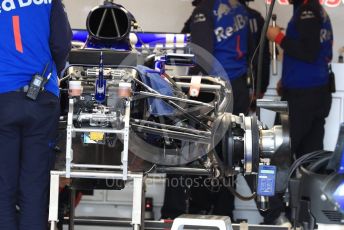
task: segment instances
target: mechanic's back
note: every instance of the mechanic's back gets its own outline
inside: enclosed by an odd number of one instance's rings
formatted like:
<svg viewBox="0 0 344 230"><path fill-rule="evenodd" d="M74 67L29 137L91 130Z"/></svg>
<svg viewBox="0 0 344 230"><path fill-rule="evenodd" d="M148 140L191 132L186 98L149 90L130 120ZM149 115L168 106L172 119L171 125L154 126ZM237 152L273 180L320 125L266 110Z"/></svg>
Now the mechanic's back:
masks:
<svg viewBox="0 0 344 230"><path fill-rule="evenodd" d="M46 230L48 219L47 214L48 208L49 172L54 162L54 149L56 138L56 133L59 115L59 93L57 77L59 72L64 68L71 45L71 31L69 23L60 0L2 0L0 4L0 102L1 106L0 113L0 230ZM51 77L43 89L39 91L36 101L26 96L34 74L42 74L44 67L48 65L45 77L51 72ZM16 204L20 209L17 215Z"/></svg>
<svg viewBox="0 0 344 230"><path fill-rule="evenodd" d="M33 74L42 72L47 63L55 63L52 68L53 70L52 78L47 84L46 88L58 96L57 77L57 72L62 70L64 66L65 60L70 48L70 28L63 11L62 5L60 0L29 1L25 0L10 0L8 1L2 1L0 13L0 64L0 93L2 93L15 90L28 84L31 80ZM36 4L33 2L41 2L41 4Z"/></svg>

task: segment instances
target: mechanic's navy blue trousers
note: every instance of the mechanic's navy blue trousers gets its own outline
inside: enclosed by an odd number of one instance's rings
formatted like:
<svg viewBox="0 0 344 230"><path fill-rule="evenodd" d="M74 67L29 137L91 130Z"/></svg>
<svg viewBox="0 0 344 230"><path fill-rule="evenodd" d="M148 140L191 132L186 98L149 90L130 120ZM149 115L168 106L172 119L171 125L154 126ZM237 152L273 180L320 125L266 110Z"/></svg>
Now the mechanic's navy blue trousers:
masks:
<svg viewBox="0 0 344 230"><path fill-rule="evenodd" d="M33 101L27 98L23 92L12 92L0 94L0 199L0 230L47 230L48 216L48 196L50 176L50 171L54 161L54 154L53 149L55 144L57 127L59 114L59 99L55 96L47 92L42 92L38 97L37 101ZM19 212L16 211L16 206L19 206Z"/></svg>

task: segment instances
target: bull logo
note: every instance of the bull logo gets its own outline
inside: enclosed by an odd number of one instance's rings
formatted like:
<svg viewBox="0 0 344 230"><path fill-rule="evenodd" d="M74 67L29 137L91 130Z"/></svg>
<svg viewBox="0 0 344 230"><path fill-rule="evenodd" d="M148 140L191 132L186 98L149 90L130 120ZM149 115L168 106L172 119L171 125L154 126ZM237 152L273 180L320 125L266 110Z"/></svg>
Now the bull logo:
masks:
<svg viewBox="0 0 344 230"><path fill-rule="evenodd" d="M230 7L226 4L221 3L219 6L219 7L216 13L217 19L219 21L225 16L229 14L230 12Z"/></svg>

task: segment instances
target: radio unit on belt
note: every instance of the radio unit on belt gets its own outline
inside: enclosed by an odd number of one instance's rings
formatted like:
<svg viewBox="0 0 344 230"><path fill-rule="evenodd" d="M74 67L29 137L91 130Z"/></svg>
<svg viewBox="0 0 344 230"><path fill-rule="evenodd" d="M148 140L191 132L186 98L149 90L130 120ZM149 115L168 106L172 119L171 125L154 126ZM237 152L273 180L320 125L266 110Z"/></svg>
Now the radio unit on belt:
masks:
<svg viewBox="0 0 344 230"><path fill-rule="evenodd" d="M29 88L26 95L29 98L33 100L36 100L41 90L43 90L45 85L49 80L52 74L52 70L46 78L44 77L46 73L49 63L47 63L43 72L42 75L38 74L36 74L33 76L29 86Z"/></svg>

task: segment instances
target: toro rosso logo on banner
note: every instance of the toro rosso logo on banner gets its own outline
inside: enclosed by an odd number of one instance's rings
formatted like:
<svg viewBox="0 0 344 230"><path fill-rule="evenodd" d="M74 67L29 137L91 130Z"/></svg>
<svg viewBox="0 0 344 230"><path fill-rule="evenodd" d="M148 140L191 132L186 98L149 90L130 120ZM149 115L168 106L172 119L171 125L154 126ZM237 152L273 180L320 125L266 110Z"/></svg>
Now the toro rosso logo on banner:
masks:
<svg viewBox="0 0 344 230"><path fill-rule="evenodd" d="M38 5L47 4L51 4L52 0L0 0L0 13L5 12L3 11L8 12L14 10L18 8L22 8L33 5L33 4Z"/></svg>
<svg viewBox="0 0 344 230"><path fill-rule="evenodd" d="M342 1L344 5L344 0L319 0L320 4L324 6L331 7L336 7L340 6L340 5ZM278 4L285 5L289 5L289 0L276 0L280 3ZM269 4L271 4L271 0L267 0L265 1Z"/></svg>

